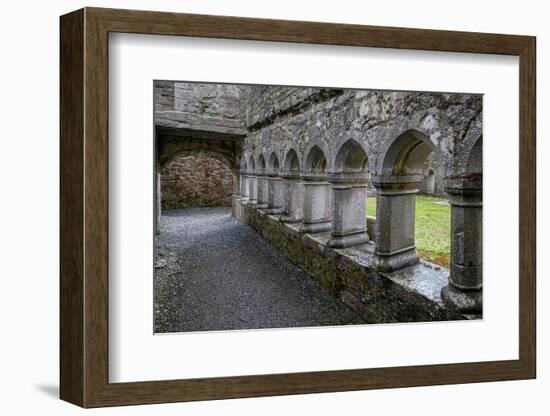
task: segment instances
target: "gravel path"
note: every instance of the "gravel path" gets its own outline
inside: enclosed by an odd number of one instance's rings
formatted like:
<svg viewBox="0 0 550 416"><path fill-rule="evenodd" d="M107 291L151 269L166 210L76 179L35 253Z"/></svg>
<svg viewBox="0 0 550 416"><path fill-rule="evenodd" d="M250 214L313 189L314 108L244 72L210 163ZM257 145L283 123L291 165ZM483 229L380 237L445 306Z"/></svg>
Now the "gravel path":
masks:
<svg viewBox="0 0 550 416"><path fill-rule="evenodd" d="M162 267L155 269L154 286L155 332L169 332L316 326L365 323L360 317L321 287L303 271L291 263L270 244L250 228L232 217L230 210L223 208L192 208L164 212L161 221L161 234L155 237L155 244L157 265Z"/></svg>

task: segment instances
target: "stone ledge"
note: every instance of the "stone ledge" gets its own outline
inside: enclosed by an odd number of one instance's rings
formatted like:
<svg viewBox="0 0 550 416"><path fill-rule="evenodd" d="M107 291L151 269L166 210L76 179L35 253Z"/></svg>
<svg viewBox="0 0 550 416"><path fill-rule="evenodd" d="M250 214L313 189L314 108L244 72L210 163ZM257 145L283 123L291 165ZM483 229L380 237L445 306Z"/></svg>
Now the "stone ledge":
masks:
<svg viewBox="0 0 550 416"><path fill-rule="evenodd" d="M205 131L242 136L244 137L247 133L246 129L238 119L230 119L217 116L212 116L195 114L179 111L170 110L168 111L155 111L154 118L155 125L161 128L166 128Z"/></svg>
<svg viewBox="0 0 550 416"><path fill-rule="evenodd" d="M459 320L468 318L449 309L443 304L441 297L441 289L447 285L449 272L445 269L424 261L417 264L392 273L382 273L372 268L374 256L374 244L370 242L359 246L343 249L333 249L326 244L330 236L330 232L311 234L304 234L300 232L301 223L286 224L281 222L278 215L269 215L250 206L237 202L238 208L234 210L235 215L244 223L250 226L264 238L269 241L294 263L300 267L321 285L330 291L348 306L370 323L413 322Z"/></svg>

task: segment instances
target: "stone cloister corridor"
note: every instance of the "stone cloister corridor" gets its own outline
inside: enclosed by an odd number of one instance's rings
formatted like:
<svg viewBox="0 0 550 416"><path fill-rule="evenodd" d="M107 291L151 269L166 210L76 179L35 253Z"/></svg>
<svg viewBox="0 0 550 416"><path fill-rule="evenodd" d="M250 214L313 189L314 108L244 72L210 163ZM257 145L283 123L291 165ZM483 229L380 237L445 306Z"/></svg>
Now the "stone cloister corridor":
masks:
<svg viewBox="0 0 550 416"><path fill-rule="evenodd" d="M159 269L155 284L155 327L157 332L172 332L253 328L270 328L301 327L366 323L362 318L320 286L303 271L292 263L250 228L233 217L229 208L189 208L178 210L170 210L162 217L161 226L165 231L157 240L160 257L167 262L166 267Z"/></svg>
<svg viewBox="0 0 550 416"><path fill-rule="evenodd" d="M156 214L155 259L155 332L165 332L376 323L479 319L482 315L482 125L481 96L473 94L418 93L156 81L155 88L155 210ZM439 194L450 204L450 268L442 267L419 258L415 235L416 194ZM376 197L376 217L367 217L367 199Z"/></svg>

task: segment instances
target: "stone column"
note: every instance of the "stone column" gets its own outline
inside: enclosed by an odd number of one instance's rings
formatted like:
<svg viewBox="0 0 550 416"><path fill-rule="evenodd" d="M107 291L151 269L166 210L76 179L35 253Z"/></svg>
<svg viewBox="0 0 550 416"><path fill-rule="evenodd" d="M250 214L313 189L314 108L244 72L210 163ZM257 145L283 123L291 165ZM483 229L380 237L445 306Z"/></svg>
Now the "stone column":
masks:
<svg viewBox="0 0 550 416"><path fill-rule="evenodd" d="M416 196L422 180L421 175L413 175L409 176L374 177L372 181L377 190L377 207L375 241L375 265L381 272L392 272L419 262L419 258L415 244L415 218Z"/></svg>
<svg viewBox="0 0 550 416"><path fill-rule="evenodd" d="M294 223L302 221L303 215L303 183L300 174L296 172L281 172L280 176L283 178L285 191L284 196L284 211L281 222Z"/></svg>
<svg viewBox="0 0 550 416"><path fill-rule="evenodd" d="M307 233L311 233L328 231L332 229L331 190L326 173L317 174L311 172L303 175L304 193L303 218L303 222L301 231Z"/></svg>
<svg viewBox="0 0 550 416"><path fill-rule="evenodd" d="M459 178L447 179L445 189L450 196L451 212L451 266L449 284L442 291L442 297L445 304L452 309L465 314L482 314L482 179L479 175L473 178Z"/></svg>
<svg viewBox="0 0 550 416"><path fill-rule="evenodd" d="M250 171L247 175L248 179L248 205L256 205L257 203L257 176L256 176L254 171Z"/></svg>
<svg viewBox="0 0 550 416"><path fill-rule="evenodd" d="M334 248L344 248L363 244L369 242L369 238L366 227L367 174L361 173L335 173L330 175L330 182L332 190L332 205L333 225L332 234L328 244Z"/></svg>
<svg viewBox="0 0 550 416"><path fill-rule="evenodd" d="M257 208L264 209L268 207L268 178L264 169L258 170L256 175L257 177Z"/></svg>
<svg viewBox="0 0 550 416"><path fill-rule="evenodd" d="M156 230L154 231L159 232L160 230L160 223L162 211L161 196L161 175L160 171L157 170L157 172L155 176L156 194Z"/></svg>
<svg viewBox="0 0 550 416"><path fill-rule="evenodd" d="M233 195L236 196L240 197L241 193L241 184L240 186L241 176L240 171L234 169L233 174Z"/></svg>
<svg viewBox="0 0 550 416"><path fill-rule="evenodd" d="M241 172L237 170L234 170L233 175L233 183L232 206L232 214L236 217L240 217L240 213L239 208L240 210L241 190Z"/></svg>
<svg viewBox="0 0 550 416"><path fill-rule="evenodd" d="M249 197L249 189L248 176L246 172L245 171L241 171L241 203L246 204L247 204Z"/></svg>
<svg viewBox="0 0 550 416"><path fill-rule="evenodd" d="M268 208L267 213L273 215L281 214L283 212L284 192L283 179L279 177L277 173L273 172L270 172L267 177L268 199Z"/></svg>

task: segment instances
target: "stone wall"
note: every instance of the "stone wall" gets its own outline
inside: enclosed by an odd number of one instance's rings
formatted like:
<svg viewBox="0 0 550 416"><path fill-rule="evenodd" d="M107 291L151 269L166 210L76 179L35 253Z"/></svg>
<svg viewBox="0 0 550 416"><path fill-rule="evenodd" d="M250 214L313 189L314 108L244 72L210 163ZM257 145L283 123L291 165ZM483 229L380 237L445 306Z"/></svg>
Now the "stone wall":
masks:
<svg viewBox="0 0 550 416"><path fill-rule="evenodd" d="M163 210L170 209L192 207L208 207L231 206L231 198L233 186L233 175L226 161L218 157L214 157L210 154L202 152L194 152L178 156L164 166L161 172L161 201Z"/></svg>
<svg viewBox="0 0 550 416"><path fill-rule="evenodd" d="M328 170L333 169L332 160L343 143L351 139L356 141L367 151L370 175L383 173L383 158L394 141L405 132L413 130L424 137L434 151L433 164L436 168L436 194L443 191L442 179L463 173L469 148L482 134L482 96L478 94L465 94L387 91L299 87L155 81L155 126L166 130L173 129L196 135L211 132L243 137L243 156L250 154L255 160L262 153L266 161L274 151L281 164L290 148L295 149L302 161L312 144L319 144L327 154Z"/></svg>
<svg viewBox="0 0 550 416"><path fill-rule="evenodd" d="M434 151L434 161L437 168L436 175L442 178L458 174L464 167L459 155L461 149L480 137L482 126L482 97L477 94L463 94L330 89L326 88L267 87L251 87L248 93L247 122L249 133L245 140L244 151L257 158L262 153L267 160L273 151L282 162L290 148L295 149L302 162L313 144L318 144L326 153L329 171L334 168L334 158L342 144L351 139L360 144L367 154L370 174L384 174L384 159L388 149L401 134L412 130L422 135Z"/></svg>
<svg viewBox="0 0 550 416"><path fill-rule="evenodd" d="M155 125L159 128L183 129L198 132L210 132L237 135L246 135L245 122L244 96L247 90L243 86L228 84L195 83L163 81L155 81L154 86L155 108Z"/></svg>
<svg viewBox="0 0 550 416"><path fill-rule="evenodd" d="M480 238L482 203L481 179L482 169L482 95L467 94L284 87L252 87L248 89L247 120L248 135L244 138L241 177L245 185L241 187L242 201L253 207L282 210L282 223L295 223L305 242L316 238L328 250L357 247L373 243L373 253L362 273L367 285L375 285L381 275L393 282L391 273L401 273L411 267L416 268L420 261L415 243L415 209L417 192L439 195L453 194L451 233L451 272L444 290L440 288L446 307L476 318L482 314L482 270ZM369 232L364 203L369 192L376 193L377 209L374 235ZM277 195L278 184L269 178L276 177L282 180L283 198L272 202L264 195ZM270 226L262 221L252 225L264 236L262 228ZM382 294L376 307L394 309L383 301ZM243 221L253 223L255 216L243 215ZM320 233L307 235L320 230L333 230L325 236ZM387 293L391 302L399 302L399 298ZM271 228L265 237L271 238L276 233ZM386 279L383 287L393 292ZM406 303L413 310L417 305ZM339 297L349 297L347 291Z"/></svg>
<svg viewBox="0 0 550 416"><path fill-rule="evenodd" d="M395 273L382 273L372 268L374 244L370 243L357 247L336 250L327 246L326 242L330 233L301 234L299 224L288 224L280 221L279 216L267 215L265 210L260 210L246 204L238 203L237 217L249 225L263 237L269 241L288 258L306 272L322 286L359 314L369 323L416 322L466 319L465 317L446 307L441 298L441 289L448 283L448 271L432 264L423 262Z"/></svg>

